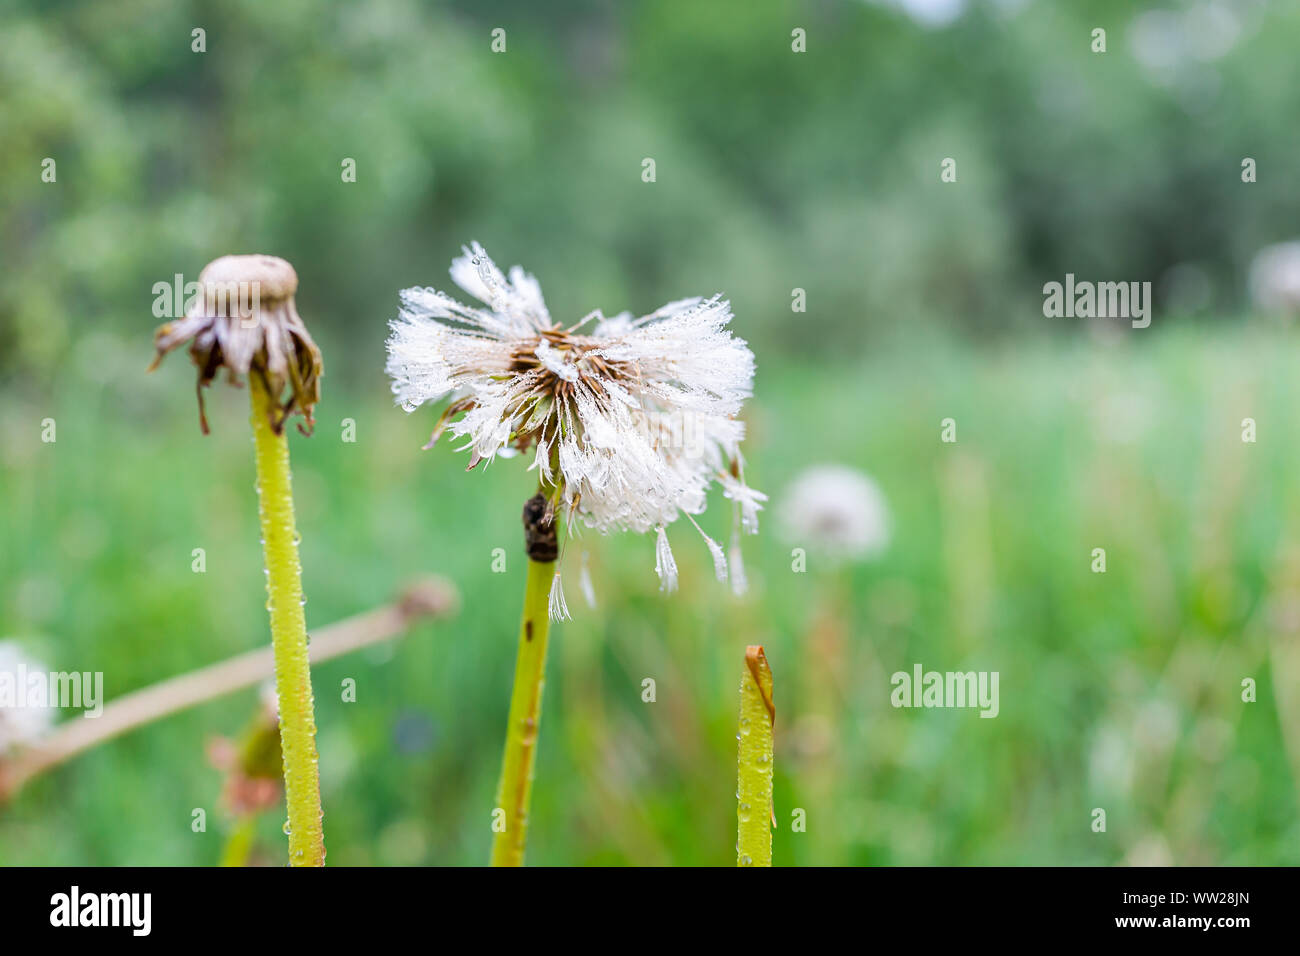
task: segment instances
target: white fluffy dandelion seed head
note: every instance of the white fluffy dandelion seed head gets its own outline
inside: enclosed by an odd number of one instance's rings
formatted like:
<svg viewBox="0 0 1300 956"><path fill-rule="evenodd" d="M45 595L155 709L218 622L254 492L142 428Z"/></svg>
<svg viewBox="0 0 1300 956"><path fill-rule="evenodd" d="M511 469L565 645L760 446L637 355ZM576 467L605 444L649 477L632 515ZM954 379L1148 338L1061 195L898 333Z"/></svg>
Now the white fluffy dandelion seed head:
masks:
<svg viewBox="0 0 1300 956"><path fill-rule="evenodd" d="M889 541L889 517L884 497L875 483L860 471L842 465L816 465L801 472L787 490L781 502L778 517L783 536L792 542L801 542L832 558L851 559L871 557L883 551Z"/></svg>
<svg viewBox="0 0 1300 956"><path fill-rule="evenodd" d="M746 531L755 531L764 496L744 484L740 450L745 428L738 416L753 387L754 358L746 343L730 334L731 305L719 296L676 300L639 319L626 312L607 319L597 310L566 328L552 320L536 280L517 266L503 274L476 242L452 263L451 276L460 287L486 304L486 308L467 306L434 289L415 288L402 291L400 316L392 325L387 366L397 400L407 411L451 397L434 437L446 430L472 453L471 465L513 452L534 450L529 467L547 492L558 492L569 518L601 532L629 530L641 533L671 525L681 514L696 515L705 511L708 487L716 481L736 504ZM660 578L676 580L670 550ZM716 565L722 549L705 536ZM667 541L660 530L660 567Z"/></svg>
<svg viewBox="0 0 1300 956"><path fill-rule="evenodd" d="M0 643L0 681L12 687L15 706L0 706L0 756L15 748L33 744L53 725L54 709L49 706L29 705L17 706L17 702L25 702L28 689L24 682L30 682L37 674L39 679L48 682L48 671L43 663L26 654L17 641L3 639Z"/></svg>

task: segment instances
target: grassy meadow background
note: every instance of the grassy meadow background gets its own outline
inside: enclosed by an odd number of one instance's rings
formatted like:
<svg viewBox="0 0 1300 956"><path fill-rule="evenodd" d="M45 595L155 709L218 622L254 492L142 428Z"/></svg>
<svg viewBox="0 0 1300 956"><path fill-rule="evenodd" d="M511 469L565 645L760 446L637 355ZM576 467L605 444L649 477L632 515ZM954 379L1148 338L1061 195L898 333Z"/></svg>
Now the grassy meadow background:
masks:
<svg viewBox="0 0 1300 956"><path fill-rule="evenodd" d="M331 865L486 863L525 571L518 512L534 486L518 459L474 470L446 444L421 452L437 412L402 413L388 394L383 343L400 287L448 285L447 264L470 238L538 275L555 317L652 308L688 294L727 293L759 364L746 449L750 482L773 496L759 536L745 539L750 595L733 599L690 527L672 529L682 589L660 595L651 538L584 536L569 546L566 584L575 619L553 630L528 852L530 864L733 864L736 719L744 645L764 643L776 678L776 864L1300 864L1300 439L1297 329L1252 307L1245 278L1259 248L1300 236L1299 11L1290 3L958 2L423 4L0 2L0 632L56 670L103 671L109 698L268 642L246 394L218 385L207 392L213 435L200 436L188 356L173 354L150 376L153 286L228 252L273 252L298 268L298 308L324 351L326 374L314 437L290 436L310 628L377 606L423 572L447 576L462 592L459 616L314 670L327 846ZM257 704L251 689L122 737L36 780L0 811L0 864L214 864L226 829L205 741L241 730ZM816 462L848 463L873 475L889 503L893 541L877 560L835 564L772 520L797 472ZM1095 280L1152 280L1157 294L1153 326L1042 317L1042 286L1069 273ZM1001 714L891 708L889 675L919 663L929 670L998 670ZM261 819L258 860L282 863L281 815ZM598 608L581 601L576 575L581 548L590 550ZM701 524L722 538L731 514L717 495ZM1108 29L1108 53L1089 52L1092 28ZM1258 160L1259 182L1241 183L1243 156ZM943 158L957 158L958 182L939 182ZM790 52L792 28L807 30L808 53ZM57 159L57 183L40 181L42 158ZM490 52L492 28L507 30L507 52ZM956 419L957 443L940 442L942 419ZM195 807L208 810L207 833L190 831ZM207 53L190 52L193 28L205 28ZM342 159L356 159L357 182L340 181ZM807 313L790 311L794 288L807 290ZM1244 677L1258 681L1257 702L1241 702ZM807 573L791 570L795 547L808 549ZM1095 547L1106 548L1107 573L1090 571ZM56 419L57 442L40 442L43 419ZM1091 832L1094 807L1107 810L1107 832ZM643 158L656 159L657 182L641 182ZM1258 442L1242 442L1242 419L1257 421ZM791 832L793 809L807 810L807 832Z"/></svg>

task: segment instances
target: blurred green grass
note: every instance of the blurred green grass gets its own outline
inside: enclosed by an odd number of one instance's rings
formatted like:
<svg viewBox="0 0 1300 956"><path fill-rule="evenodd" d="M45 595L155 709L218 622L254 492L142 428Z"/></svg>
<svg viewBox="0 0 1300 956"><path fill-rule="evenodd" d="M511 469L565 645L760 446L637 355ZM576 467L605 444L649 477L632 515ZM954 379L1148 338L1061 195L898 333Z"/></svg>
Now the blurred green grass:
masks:
<svg viewBox="0 0 1300 956"><path fill-rule="evenodd" d="M1296 343L1286 332L1245 324L1228 331L1166 331L1117 343L1020 341L979 351L920 337L855 363L810 365L761 352L747 448L750 480L775 498L805 463L841 461L871 472L890 501L895 539L879 561L835 568L810 549L807 574L791 572L790 548L767 513L762 534L746 540L751 596L738 601L712 579L708 552L690 529L673 529L683 587L668 599L658 593L650 538L584 536L569 545L567 582L576 620L558 627L549 666L529 851L534 864L730 864L734 857L735 712L744 645L764 643L777 680L776 864L1300 864L1295 779L1274 696L1297 694L1296 680L1273 682L1269 649L1297 642L1285 608L1300 592L1289 571L1297 501ZM310 627L386 602L406 579L431 570L453 579L464 595L459 618L418 628L404 642L321 665L315 673L329 862L340 864L480 864L486 860L523 579L518 513L532 486L521 461L501 461L470 474L446 445L421 453L434 414L406 415L390 404L376 344L372 375L340 389L327 377L314 438L291 437ZM4 452L0 606L10 632L55 669L103 670L109 697L267 642L246 396L221 386L208 393L213 436L198 435L190 367L177 355L150 377L146 329L136 341L96 331L40 394L12 392L0 413ZM0 862L11 864L211 864L217 859L225 825L216 803L221 780L203 756L207 736L237 733L255 705L252 691L193 710L109 744L36 781L0 814ZM891 709L889 675L919 662L928 669L1000 671L1001 714ZM590 549L599 607L588 610L575 587L580 549ZM258 838L265 859L278 863L283 837L272 814ZM717 498L702 525L721 538L730 512ZM326 362L368 365L325 340ZM1240 702L1242 677L1259 681L1258 703ZM940 420L956 419L958 443L940 443ZM1107 573L1090 573L1092 548L1107 548ZM39 442L42 418L57 419L57 443ZM1241 442L1242 418L1258 421L1259 443ZM1090 831L1092 808L1107 809L1107 833ZM207 573L191 572L191 549L206 549ZM191 811L208 810L207 833L191 832ZM792 809L807 810L807 832L790 832ZM357 703L340 700L345 677L357 679ZM643 678L656 679L657 702L641 702ZM508 554L506 573L491 573L496 547ZM356 420L356 443L340 440L345 418Z"/></svg>

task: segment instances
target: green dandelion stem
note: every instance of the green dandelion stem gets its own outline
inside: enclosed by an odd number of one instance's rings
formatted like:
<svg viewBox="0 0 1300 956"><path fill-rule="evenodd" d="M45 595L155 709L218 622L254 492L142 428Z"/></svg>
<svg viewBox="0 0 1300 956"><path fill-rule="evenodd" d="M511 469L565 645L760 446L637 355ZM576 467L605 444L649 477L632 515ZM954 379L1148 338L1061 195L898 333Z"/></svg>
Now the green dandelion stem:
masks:
<svg viewBox="0 0 1300 956"><path fill-rule="evenodd" d="M262 533L282 747L289 836L289 864L295 866L323 866L325 857L311 681L287 442L284 433L272 425L274 421L282 424L283 412L256 374L249 378Z"/></svg>
<svg viewBox="0 0 1300 956"><path fill-rule="evenodd" d="M529 559L515 675L501 774L496 803L497 812L493 820L494 835L491 859L492 866L523 866L530 798L540 717L549 627L548 597L554 574L555 562Z"/></svg>
<svg viewBox="0 0 1300 956"><path fill-rule="evenodd" d="M737 866L772 866L772 828L775 824L773 801L773 754L774 730L773 677L762 647L753 644L746 649L746 667L740 687L738 750L737 816L738 821Z"/></svg>
<svg viewBox="0 0 1300 956"><path fill-rule="evenodd" d="M256 833L257 818L255 814L249 813L239 816L233 825L222 850L219 866L227 868L246 867L250 858Z"/></svg>

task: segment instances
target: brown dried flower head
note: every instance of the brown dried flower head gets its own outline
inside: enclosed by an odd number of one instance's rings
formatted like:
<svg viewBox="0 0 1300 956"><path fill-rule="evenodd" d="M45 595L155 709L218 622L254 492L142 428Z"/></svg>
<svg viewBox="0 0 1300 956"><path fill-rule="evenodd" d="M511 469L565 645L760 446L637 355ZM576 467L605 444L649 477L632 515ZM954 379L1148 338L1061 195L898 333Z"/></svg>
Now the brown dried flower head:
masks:
<svg viewBox="0 0 1300 956"><path fill-rule="evenodd" d="M156 368L164 355L188 341L191 358L198 370L197 390L202 432L208 433L202 390L225 368L230 383L237 386L241 375L256 375L280 405L281 413L272 424L279 433L290 414L302 414L307 425L298 427L306 435L314 423L313 410L320 398L321 354L297 312L294 301L298 275L288 261L270 255L232 255L219 258L206 265L199 277L200 294L192 298L184 317L162 325L155 333L156 356L149 369ZM289 395L280 399L287 386Z"/></svg>

